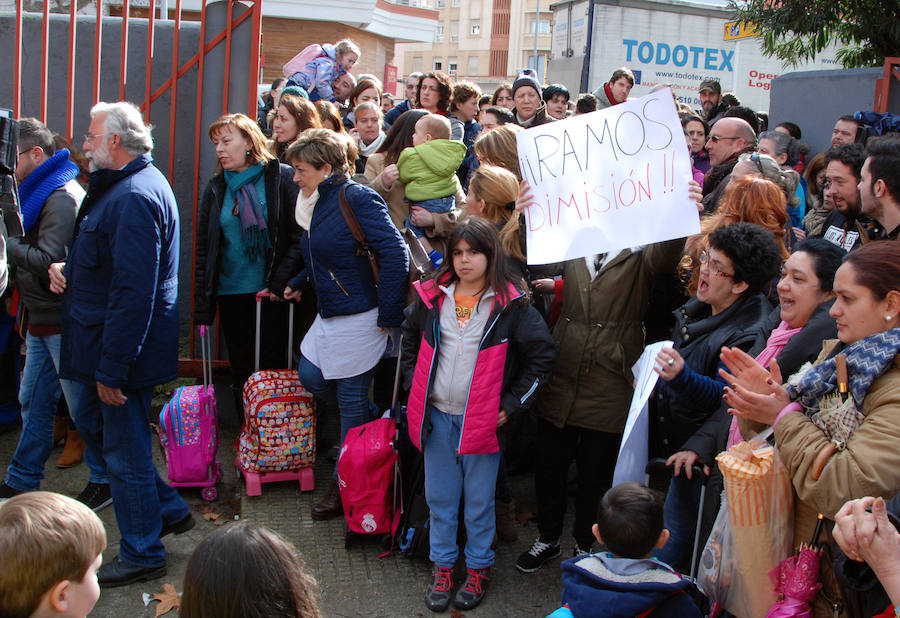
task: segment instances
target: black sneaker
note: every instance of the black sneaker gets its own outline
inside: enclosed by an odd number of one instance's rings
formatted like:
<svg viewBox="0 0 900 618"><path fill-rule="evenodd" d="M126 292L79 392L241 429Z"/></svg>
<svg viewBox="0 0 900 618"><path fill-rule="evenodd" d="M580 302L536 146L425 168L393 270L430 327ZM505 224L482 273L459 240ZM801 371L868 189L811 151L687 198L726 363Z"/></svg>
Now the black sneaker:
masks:
<svg viewBox="0 0 900 618"><path fill-rule="evenodd" d="M159 537L161 539L166 536L173 533L179 535L184 533L194 528L196 521L190 512L185 517L178 521L163 525L160 532Z"/></svg>
<svg viewBox="0 0 900 618"><path fill-rule="evenodd" d="M105 484L89 482L85 488L76 498L94 511L97 512L111 505L113 501L109 484Z"/></svg>
<svg viewBox="0 0 900 618"><path fill-rule="evenodd" d="M464 584L457 593L454 602L456 608L462 610L469 610L478 606L486 595L491 569L489 567L482 569L467 569L467 578Z"/></svg>
<svg viewBox="0 0 900 618"><path fill-rule="evenodd" d="M536 572L546 561L561 556L561 548L558 540L551 543L547 543L538 538L529 550L521 554L517 560L515 565L518 570L525 573Z"/></svg>
<svg viewBox="0 0 900 618"><path fill-rule="evenodd" d="M591 554L591 546L586 549L582 548L577 542L574 546L573 553L573 557L579 557Z"/></svg>
<svg viewBox="0 0 900 618"><path fill-rule="evenodd" d="M432 570L431 580L425 594L425 605L433 612L444 612L448 607L450 602L453 585L453 576L452 569L438 566L433 563Z"/></svg>
<svg viewBox="0 0 900 618"><path fill-rule="evenodd" d="M0 499L8 499L20 494L25 493L10 486L7 483L3 482L0 485Z"/></svg>

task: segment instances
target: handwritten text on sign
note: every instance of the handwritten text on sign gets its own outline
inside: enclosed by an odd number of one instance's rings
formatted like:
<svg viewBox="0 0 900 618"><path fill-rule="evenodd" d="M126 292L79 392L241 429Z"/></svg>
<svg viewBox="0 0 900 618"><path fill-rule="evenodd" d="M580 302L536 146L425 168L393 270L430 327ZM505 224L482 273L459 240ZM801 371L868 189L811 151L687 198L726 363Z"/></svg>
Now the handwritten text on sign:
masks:
<svg viewBox="0 0 900 618"><path fill-rule="evenodd" d="M552 263L686 236L700 232L696 204L688 196L688 182L691 178L690 159L683 132L669 88L656 93L599 111L535 127L517 135L518 153L522 175L532 188L536 203L526 210L527 257L529 264Z"/></svg>

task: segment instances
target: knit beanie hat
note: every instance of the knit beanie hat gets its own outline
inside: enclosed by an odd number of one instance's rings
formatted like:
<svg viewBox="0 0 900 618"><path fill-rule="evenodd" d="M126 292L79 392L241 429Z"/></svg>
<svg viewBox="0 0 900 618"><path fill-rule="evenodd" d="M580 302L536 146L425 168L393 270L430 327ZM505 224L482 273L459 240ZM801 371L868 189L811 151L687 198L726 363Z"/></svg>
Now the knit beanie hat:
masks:
<svg viewBox="0 0 900 618"><path fill-rule="evenodd" d="M305 99L309 99L308 92L307 94L306 90L298 86L288 86L282 90L282 96L290 94L291 95L298 96Z"/></svg>
<svg viewBox="0 0 900 618"><path fill-rule="evenodd" d="M512 91L513 97L518 88L525 86L531 87L536 91L539 98L542 98L542 89L540 83L538 82L536 73L532 68L527 68L521 70L512 87Z"/></svg>

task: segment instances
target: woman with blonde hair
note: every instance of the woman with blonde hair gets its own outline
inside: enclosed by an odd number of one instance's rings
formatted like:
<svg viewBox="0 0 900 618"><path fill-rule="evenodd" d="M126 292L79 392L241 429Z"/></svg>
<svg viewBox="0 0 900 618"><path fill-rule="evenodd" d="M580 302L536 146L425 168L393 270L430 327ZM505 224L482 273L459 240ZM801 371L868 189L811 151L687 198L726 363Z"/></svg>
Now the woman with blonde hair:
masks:
<svg viewBox="0 0 900 618"><path fill-rule="evenodd" d="M468 212L482 217L495 225L500 235L501 247L507 255L520 263L524 271L525 259L520 238L520 226L515 204L519 189L519 182L515 175L507 169L492 165L481 165L474 173L470 181L469 190L466 201Z"/></svg>
<svg viewBox="0 0 900 618"><path fill-rule="evenodd" d="M483 132L475 142L474 149L479 162L484 165L492 165L504 168L513 173L520 182L522 178L518 158L516 134L524 129L516 124L505 124L489 132Z"/></svg>
<svg viewBox="0 0 900 618"><path fill-rule="evenodd" d="M308 100L300 96L292 94L282 94L272 122L272 139L269 143L269 149L283 164L285 161L284 156L289 146L306 130L312 128L321 128L322 124L315 106Z"/></svg>
<svg viewBox="0 0 900 618"><path fill-rule="evenodd" d="M773 234L783 263L791 256L785 242L786 230L788 219L785 192L774 182L756 175L747 175L730 184L723 195L720 206L716 213L701 221L701 233L689 238L686 244L685 255L681 264L682 271L689 270L688 281L688 291L690 295L695 295L699 278L700 254L706 247L709 234L720 227L739 222L753 223L761 226Z"/></svg>

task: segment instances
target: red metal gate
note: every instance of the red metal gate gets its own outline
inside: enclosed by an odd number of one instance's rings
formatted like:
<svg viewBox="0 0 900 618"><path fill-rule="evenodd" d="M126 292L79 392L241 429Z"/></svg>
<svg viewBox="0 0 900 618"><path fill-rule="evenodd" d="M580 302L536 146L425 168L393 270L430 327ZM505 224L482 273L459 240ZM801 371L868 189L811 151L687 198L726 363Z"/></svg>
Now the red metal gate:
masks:
<svg viewBox="0 0 900 618"><path fill-rule="evenodd" d="M161 15L165 4L150 0L150 8L133 8L128 0L116 3L94 0L96 7L91 106L100 100L101 53L103 36L104 6L121 10L121 45L118 65L119 69L118 100L125 100L129 72L128 61L129 19L139 15L147 19L145 88L142 99L130 99L139 106L148 122L152 104L166 93L170 93L168 120L168 160L164 169L171 185L174 180L178 93L179 79L195 67L197 71L196 117L193 128L194 145L191 196L193 217L196 222L199 193L200 157L204 134L202 123L204 73L206 56L220 45L226 47L222 90L206 96L222 97L222 114L238 110L228 109L231 68L232 38L236 29L249 20L251 35L247 99L246 106L237 106L256 119L257 86L260 69L260 52L262 13L262 0L227 0L227 14L225 27L214 35L207 31L207 14L208 0L202 0L199 14L200 30L200 49L189 59L179 66L179 56L182 21L197 21L197 11L183 12L182 0L175 0L175 8L165 16L174 22L172 45L172 71L168 79L154 89L152 75L155 52L154 35L158 20L157 9ZM67 97L65 109L65 136L72 144L76 144L74 137L76 65L75 60L78 21L76 17L77 0L70 0L67 45ZM37 115L42 122L47 123L48 77L50 62L50 1L44 0L41 24L41 63L39 108ZM13 117L19 119L22 109L23 19L25 12L22 0L16 0L13 100ZM181 373L185 375L200 375L199 364L192 358L182 360ZM196 232L192 240L191 305L193 310L194 267L193 256L196 252ZM235 6L239 4L249 8L235 15ZM190 339L191 357L194 349L194 336L192 327Z"/></svg>

